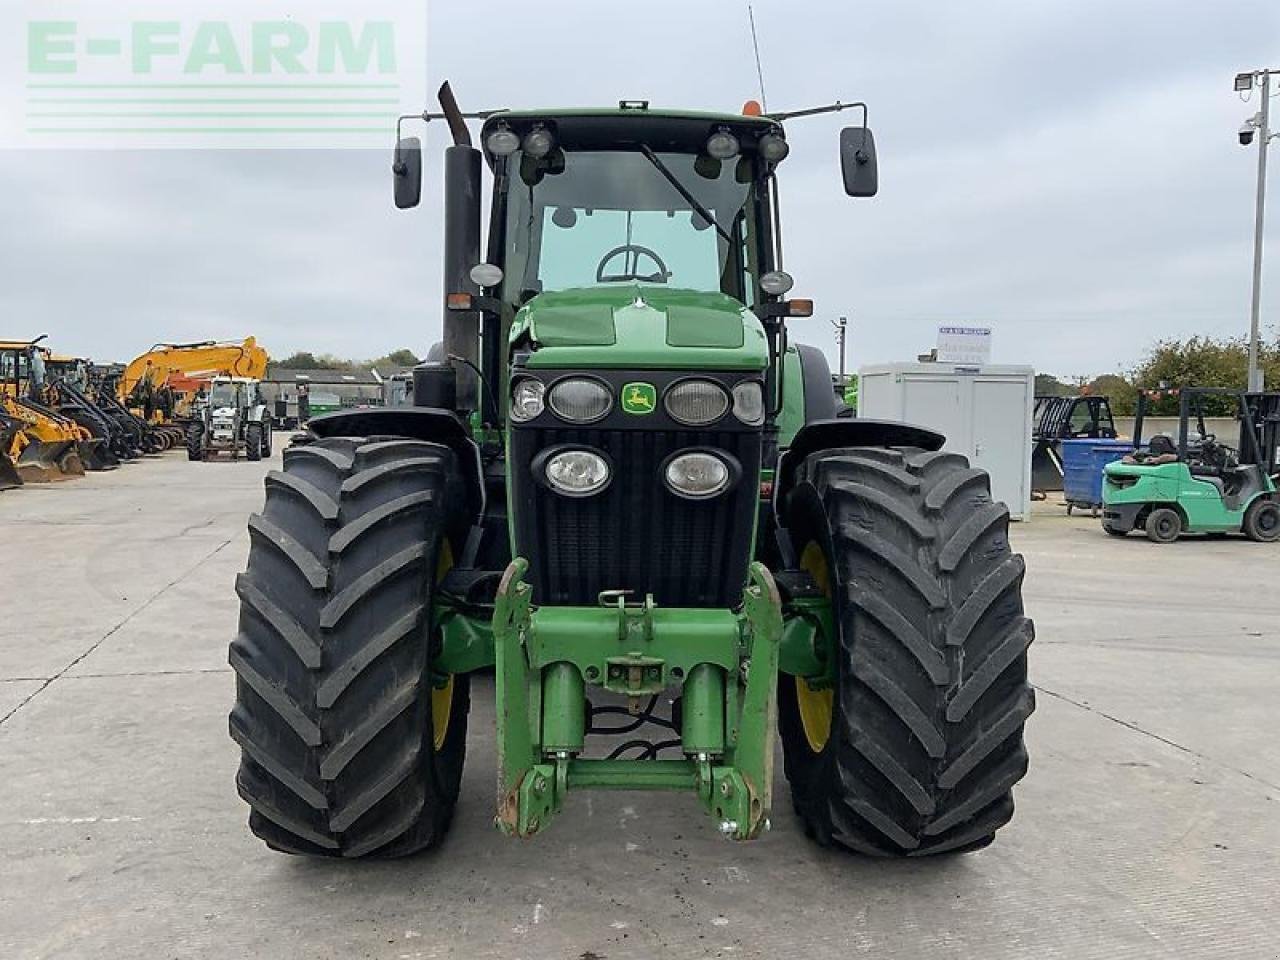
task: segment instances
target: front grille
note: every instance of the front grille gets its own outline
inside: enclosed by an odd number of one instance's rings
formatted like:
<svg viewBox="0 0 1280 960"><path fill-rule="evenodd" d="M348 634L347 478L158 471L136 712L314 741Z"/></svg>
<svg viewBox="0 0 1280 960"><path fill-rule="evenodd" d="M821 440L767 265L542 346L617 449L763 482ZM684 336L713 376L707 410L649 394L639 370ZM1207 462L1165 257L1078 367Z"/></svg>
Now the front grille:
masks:
<svg viewBox="0 0 1280 960"><path fill-rule="evenodd" d="M751 555L752 535L758 496L761 437L759 430L715 430L551 428L521 428L511 431L512 492L517 552L530 561L529 576L535 604L594 605L601 590L628 589L636 602L651 593L659 605L679 607L732 607L740 602ZM585 498L562 497L534 479L530 462L539 451L562 443L604 450L613 464L613 480L603 493ZM661 466L669 455L691 447L712 448L729 453L740 462L743 471L733 488L710 500L692 501L673 495L661 480Z"/></svg>

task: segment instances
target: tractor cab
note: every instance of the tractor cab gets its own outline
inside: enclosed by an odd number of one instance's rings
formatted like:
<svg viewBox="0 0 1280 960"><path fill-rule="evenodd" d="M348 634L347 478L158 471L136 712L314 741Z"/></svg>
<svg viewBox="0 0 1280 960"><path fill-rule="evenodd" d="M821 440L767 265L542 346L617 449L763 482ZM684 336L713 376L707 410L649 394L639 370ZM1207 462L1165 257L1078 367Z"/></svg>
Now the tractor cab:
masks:
<svg viewBox="0 0 1280 960"><path fill-rule="evenodd" d="M600 287L627 288L639 284L725 295L748 307L755 302L763 255L761 242L771 231L761 202L773 164L760 154L760 139L777 162L788 150L779 124L762 118L726 117L716 126L703 117L651 113L646 107L596 113L502 113L488 119L480 135L488 164L508 168L490 219L496 229L491 251L499 252L504 278L500 286L502 300L517 308L541 293Z"/></svg>
<svg viewBox="0 0 1280 960"><path fill-rule="evenodd" d="M0 341L0 379L3 383L3 390L9 397L40 403L48 374L47 356L50 352L39 344L43 337L33 341Z"/></svg>
<svg viewBox="0 0 1280 960"><path fill-rule="evenodd" d="M1140 393L1134 434L1135 453L1105 468L1103 525L1109 534L1122 535L1139 526L1156 542L1173 542L1181 533L1242 531L1254 540L1280 540L1280 504L1276 497L1277 453L1276 431L1280 416L1280 394L1264 394L1214 388L1185 388L1179 391L1178 435L1156 434L1143 443L1143 433L1150 406L1150 394ZM1223 440L1206 426L1206 413L1234 416L1239 423L1238 436Z"/></svg>

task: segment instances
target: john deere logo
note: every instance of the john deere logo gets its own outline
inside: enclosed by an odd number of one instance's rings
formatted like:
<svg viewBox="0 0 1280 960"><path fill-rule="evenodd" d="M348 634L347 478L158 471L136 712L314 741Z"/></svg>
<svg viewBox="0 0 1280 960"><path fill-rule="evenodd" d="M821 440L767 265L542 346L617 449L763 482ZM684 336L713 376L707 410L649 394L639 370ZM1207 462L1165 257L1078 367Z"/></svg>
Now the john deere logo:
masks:
<svg viewBox="0 0 1280 960"><path fill-rule="evenodd" d="M653 385L641 382L627 383L623 388L622 395L622 409L627 413L641 415L653 413L656 407L656 391Z"/></svg>

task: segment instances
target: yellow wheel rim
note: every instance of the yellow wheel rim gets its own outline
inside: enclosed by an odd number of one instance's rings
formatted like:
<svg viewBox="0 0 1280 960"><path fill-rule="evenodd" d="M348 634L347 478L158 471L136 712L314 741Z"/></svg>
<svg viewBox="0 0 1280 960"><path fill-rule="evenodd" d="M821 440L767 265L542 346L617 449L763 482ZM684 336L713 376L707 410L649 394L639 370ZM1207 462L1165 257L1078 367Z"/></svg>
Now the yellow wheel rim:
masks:
<svg viewBox="0 0 1280 960"><path fill-rule="evenodd" d="M442 687L433 687L431 694L431 713L434 749L440 751L447 739L452 708L454 687L454 677L450 674ZM455 563L449 541L445 538L441 544L436 574L436 584L440 583Z"/></svg>
<svg viewBox="0 0 1280 960"><path fill-rule="evenodd" d="M454 679L451 674L443 687L433 688L431 695L431 706L434 748L438 751L442 748L447 738L452 707L454 684Z"/></svg>
<svg viewBox="0 0 1280 960"><path fill-rule="evenodd" d="M820 753L824 748L830 736L833 714L833 690L829 687L814 689L804 677L794 677L797 703L803 731L813 753ZM810 541L803 550L800 559L800 568L807 572L828 599L832 596L829 567L823 550L817 542Z"/></svg>

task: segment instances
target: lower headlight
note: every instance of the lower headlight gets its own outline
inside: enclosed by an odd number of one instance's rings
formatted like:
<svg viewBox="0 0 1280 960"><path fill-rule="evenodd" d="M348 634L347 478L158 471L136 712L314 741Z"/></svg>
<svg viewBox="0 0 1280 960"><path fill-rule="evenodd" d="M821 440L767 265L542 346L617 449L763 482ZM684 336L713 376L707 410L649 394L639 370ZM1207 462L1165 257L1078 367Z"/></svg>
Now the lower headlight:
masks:
<svg viewBox="0 0 1280 960"><path fill-rule="evenodd" d="M668 463L665 470L665 481L671 490L681 496L696 499L711 498L721 493L728 487L731 477L729 466L723 459L711 453L696 451L674 456Z"/></svg>
<svg viewBox="0 0 1280 960"><path fill-rule="evenodd" d="M568 496L588 496L603 490L612 478L608 462L601 456L588 450L565 450L548 457L545 464L545 477L550 487L559 493Z"/></svg>

